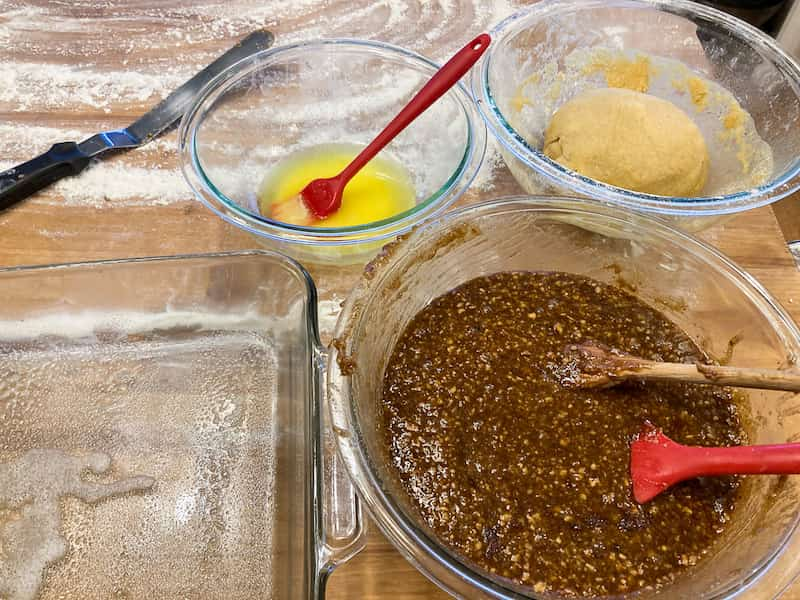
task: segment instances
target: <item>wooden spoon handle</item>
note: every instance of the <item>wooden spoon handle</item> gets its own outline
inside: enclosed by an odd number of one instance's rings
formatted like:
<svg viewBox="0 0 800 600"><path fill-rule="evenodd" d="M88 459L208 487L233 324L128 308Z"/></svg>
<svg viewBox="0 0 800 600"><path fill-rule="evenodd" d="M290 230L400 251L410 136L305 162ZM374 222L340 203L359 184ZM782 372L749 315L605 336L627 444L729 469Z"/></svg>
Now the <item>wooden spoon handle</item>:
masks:
<svg viewBox="0 0 800 600"><path fill-rule="evenodd" d="M619 370L607 373L610 381L628 380L657 381L677 381L693 383L800 392L800 373L788 370L745 368L702 364L664 363L639 359L637 366L631 366L631 361L627 359L627 366Z"/></svg>
<svg viewBox="0 0 800 600"><path fill-rule="evenodd" d="M562 384L572 387L589 388L608 387L627 380L650 381L669 381L800 392L800 371L793 369L762 369L700 364L657 362L630 355L597 343L569 344L565 350L566 355L574 357L569 375L562 378Z"/></svg>

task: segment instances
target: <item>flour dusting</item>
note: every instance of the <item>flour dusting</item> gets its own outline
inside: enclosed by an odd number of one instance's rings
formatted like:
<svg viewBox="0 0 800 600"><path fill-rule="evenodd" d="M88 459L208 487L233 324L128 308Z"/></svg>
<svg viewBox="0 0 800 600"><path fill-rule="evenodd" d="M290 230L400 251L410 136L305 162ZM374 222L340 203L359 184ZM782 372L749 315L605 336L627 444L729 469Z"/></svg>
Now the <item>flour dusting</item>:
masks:
<svg viewBox="0 0 800 600"><path fill-rule="evenodd" d="M409 48L441 62L473 36L494 26L515 9L507 0L442 0L421 3L410 0L391 0L350 2L339 0L277 0L267 3L255 0L202 0L190 3L131 2L112 0L33 4L14 0L0 0L0 110L6 115L0 126L0 168L13 166L47 150L53 143L72 140L79 141L97 132L123 127L147 110L242 37L259 28L268 28L276 35L276 45L327 37L348 37L381 40ZM95 165L78 178L69 179L41 193L33 202L104 208L135 205L159 206L193 199L178 167L176 132L172 132L147 146ZM478 189L491 189L492 161L478 176Z"/></svg>

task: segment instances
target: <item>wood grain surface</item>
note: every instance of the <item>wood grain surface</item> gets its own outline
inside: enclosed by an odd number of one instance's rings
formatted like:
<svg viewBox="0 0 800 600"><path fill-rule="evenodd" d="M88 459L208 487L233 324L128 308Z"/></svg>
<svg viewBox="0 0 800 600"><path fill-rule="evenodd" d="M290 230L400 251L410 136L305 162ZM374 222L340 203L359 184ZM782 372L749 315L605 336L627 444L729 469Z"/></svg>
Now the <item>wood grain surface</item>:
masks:
<svg viewBox="0 0 800 600"><path fill-rule="evenodd" d="M441 0L435 3L398 0L352 2L344 0L112 0L32 1L0 0L0 167L7 167L45 150L54 142L86 137L96 131L123 126L251 30L265 26L275 32L278 43L321 37L363 37L390 41L439 59L512 12L521 3L504 0ZM177 169L176 136L174 131L147 148L114 156L77 179L52 189L0 215L0 266L9 266L254 248L259 242L218 219L192 198ZM772 210L764 207L733 219L701 235L762 281L796 320L800 319L800 274L788 252ZM367 549L333 574L328 589L329 599L430 599L447 597L400 556L374 527L370 525ZM461 202L468 203L521 191L491 149L478 184ZM324 301L344 298L359 269L310 268ZM785 597L800 598L796 587Z"/></svg>

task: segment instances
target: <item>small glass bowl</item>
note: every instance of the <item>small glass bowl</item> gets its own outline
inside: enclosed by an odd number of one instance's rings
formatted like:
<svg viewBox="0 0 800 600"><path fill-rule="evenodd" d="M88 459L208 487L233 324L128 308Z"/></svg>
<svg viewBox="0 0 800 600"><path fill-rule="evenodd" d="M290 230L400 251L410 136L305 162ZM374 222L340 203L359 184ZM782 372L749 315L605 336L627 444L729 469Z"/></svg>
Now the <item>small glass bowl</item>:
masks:
<svg viewBox="0 0 800 600"><path fill-rule="evenodd" d="M380 153L397 161L409 172L416 190L417 204L412 209L385 220L352 227L334 228L294 226L270 219L259 212L257 194L265 177L278 162L296 151L326 143L367 145L438 69L436 63L407 50L381 42L335 39L289 45L260 52L235 64L211 81L200 93L182 121L179 137L183 174L197 197L221 218L255 235L269 247L314 262L352 263L362 261L376 253L384 241L443 211L465 192L481 165L485 149L486 130L465 87L454 86Z"/></svg>
<svg viewBox="0 0 800 600"><path fill-rule="evenodd" d="M500 150L513 175L527 192L579 195L665 216L683 229L696 231L711 225L721 216L764 205L786 196L800 188L800 67L768 36L736 18L694 2L682 0L544 0L505 19L492 32L492 44L471 76L472 90L489 130L500 141ZM582 87L606 87L602 73L587 77L588 82L563 81L545 89L545 93L525 100L514 95L529 77L548 77L548 68L564 69L565 61L575 49L593 51L599 47L626 54L641 52L654 58L678 61L707 81L724 87L752 117L758 134L769 145L773 156L772 174L765 182L726 190L724 194L690 198L644 194L609 185L576 173L544 155L537 141L554 111ZM657 76L665 80L655 90L652 84L647 92L679 103L703 130L712 160L710 179L714 174L715 156L722 160L722 142L716 130L704 129L703 121L717 115L702 114L687 89L680 94L664 72ZM542 111L535 119L522 111ZM727 173L716 173L719 180L728 181Z"/></svg>

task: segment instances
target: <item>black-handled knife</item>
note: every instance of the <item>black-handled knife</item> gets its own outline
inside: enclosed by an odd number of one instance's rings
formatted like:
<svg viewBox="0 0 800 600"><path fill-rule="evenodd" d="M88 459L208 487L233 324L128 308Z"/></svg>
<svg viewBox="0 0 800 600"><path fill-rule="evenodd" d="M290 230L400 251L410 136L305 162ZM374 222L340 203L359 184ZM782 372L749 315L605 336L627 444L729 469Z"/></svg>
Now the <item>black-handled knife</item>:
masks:
<svg viewBox="0 0 800 600"><path fill-rule="evenodd" d="M133 148L146 144L180 119L188 108L192 100L205 84L225 69L242 59L270 46L275 38L269 31L261 30L252 33L172 93L155 107L125 129L99 133L81 142L63 142L55 144L45 153L0 174L0 211L7 208L60 179L80 173L89 163L92 158L108 150Z"/></svg>

